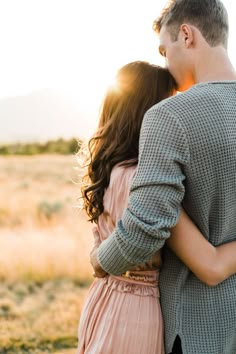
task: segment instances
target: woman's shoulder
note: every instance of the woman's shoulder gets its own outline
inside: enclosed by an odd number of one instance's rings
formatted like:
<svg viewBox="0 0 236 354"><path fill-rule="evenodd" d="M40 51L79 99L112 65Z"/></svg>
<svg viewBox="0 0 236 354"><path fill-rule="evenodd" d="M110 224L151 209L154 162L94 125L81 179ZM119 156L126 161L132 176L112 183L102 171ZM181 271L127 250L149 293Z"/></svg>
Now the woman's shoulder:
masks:
<svg viewBox="0 0 236 354"><path fill-rule="evenodd" d="M119 163L113 167L110 178L110 187L113 183L117 184L115 183L130 183L134 176L136 171L137 165L128 166L121 163Z"/></svg>
<svg viewBox="0 0 236 354"><path fill-rule="evenodd" d="M122 214L124 210L127 206L131 183L136 171L136 165L129 166L121 164L118 164L113 167L110 177L110 182L108 187L105 192L104 197L104 210L107 214L110 214L114 222L114 223L121 218Z"/></svg>

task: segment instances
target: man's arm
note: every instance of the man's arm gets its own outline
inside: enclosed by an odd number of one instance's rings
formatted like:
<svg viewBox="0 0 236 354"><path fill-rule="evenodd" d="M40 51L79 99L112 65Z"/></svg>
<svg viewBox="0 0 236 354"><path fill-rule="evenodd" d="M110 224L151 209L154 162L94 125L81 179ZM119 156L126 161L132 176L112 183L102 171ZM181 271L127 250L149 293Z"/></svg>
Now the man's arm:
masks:
<svg viewBox="0 0 236 354"><path fill-rule="evenodd" d="M184 128L177 117L166 109L164 105L159 104L150 109L145 115L140 135L139 154L139 161L136 174L132 184L128 207L125 211L122 218L117 224L116 228L109 238L102 243L97 251L98 262L106 272L116 275L121 274L131 267L141 264L150 259L152 255L164 245L165 241L170 235L169 229L177 223L180 211L180 206L184 195L184 191L183 181L185 177L182 171L185 165L189 163L189 148L187 139Z"/></svg>

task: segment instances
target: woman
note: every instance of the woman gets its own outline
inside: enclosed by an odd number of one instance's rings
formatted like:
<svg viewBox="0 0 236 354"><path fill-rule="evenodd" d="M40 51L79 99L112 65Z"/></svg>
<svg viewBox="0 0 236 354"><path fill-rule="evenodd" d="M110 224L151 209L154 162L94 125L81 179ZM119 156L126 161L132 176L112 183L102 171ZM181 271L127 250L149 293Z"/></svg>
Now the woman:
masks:
<svg viewBox="0 0 236 354"><path fill-rule="evenodd" d="M82 189L85 209L91 221L97 224L101 242L111 234L128 203L130 185L134 176L138 159L138 151L139 135L144 114L151 106L176 93L175 82L167 70L160 67L143 62L133 62L122 67L117 73L117 85L109 89L105 98L101 112L98 130L89 143L90 157L88 168L87 182ZM164 354L162 316L159 302L158 277L161 264L161 254L159 250L147 263L137 266L120 276L109 275L104 278L95 280L89 290L81 316L79 330L79 341L78 354L100 354L133 354ZM206 241L204 237L188 217L183 210L178 224L172 231L172 236L167 243L181 260L194 272L197 277L208 285L214 285L236 272L236 241L216 248ZM191 248L187 247L191 236ZM199 262L199 250L203 256Z"/></svg>

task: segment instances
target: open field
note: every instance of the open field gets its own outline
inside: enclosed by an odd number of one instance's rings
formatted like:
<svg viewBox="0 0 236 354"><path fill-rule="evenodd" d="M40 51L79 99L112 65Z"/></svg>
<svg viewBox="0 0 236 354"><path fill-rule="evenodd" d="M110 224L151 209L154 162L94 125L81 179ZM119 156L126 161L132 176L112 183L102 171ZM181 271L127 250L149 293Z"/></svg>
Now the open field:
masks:
<svg viewBox="0 0 236 354"><path fill-rule="evenodd" d="M23 157L0 157L0 250L0 354L7 353L53 353L70 354L75 353L75 349L68 352L65 348L73 348L77 346L77 327L82 304L88 287L92 280L89 259L89 254L93 241L90 224L86 220L85 216L76 206L79 193L79 171L74 169L77 160L72 156L56 156L47 156Z"/></svg>
<svg viewBox="0 0 236 354"><path fill-rule="evenodd" d="M64 354L63 348L76 348L77 342L77 333L78 321L84 296L88 288L82 288L75 283L69 280L53 280L41 284L31 283L18 283L1 285L0 290L1 297L0 304L0 353L53 353L61 349Z"/></svg>

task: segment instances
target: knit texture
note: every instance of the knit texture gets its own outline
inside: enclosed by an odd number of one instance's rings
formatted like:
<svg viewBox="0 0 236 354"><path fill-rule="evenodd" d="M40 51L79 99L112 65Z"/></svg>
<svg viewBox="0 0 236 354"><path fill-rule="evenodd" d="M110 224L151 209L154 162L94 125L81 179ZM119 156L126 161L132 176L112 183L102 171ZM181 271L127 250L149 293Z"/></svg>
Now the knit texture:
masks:
<svg viewBox="0 0 236 354"><path fill-rule="evenodd" d="M187 268L164 244L169 235L169 229L177 223L181 204L204 235L214 246L236 239L236 81L226 81L197 84L187 91L165 100L151 108L145 115L141 131L139 157L137 172L132 184L128 207L110 237L102 243L98 250L98 259L103 268L109 273L117 275L136 265L144 263L159 249L163 247L163 264L160 281L161 302L164 319L166 352L170 353L176 334L181 335L183 354L236 354L236 276L231 277L216 287L210 287L200 282Z"/></svg>

